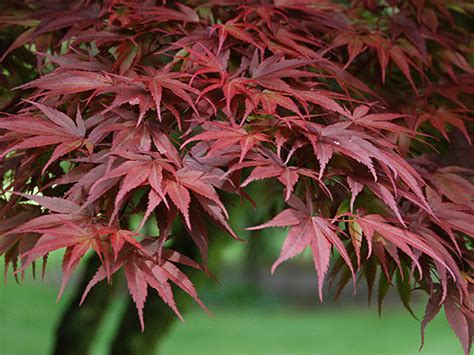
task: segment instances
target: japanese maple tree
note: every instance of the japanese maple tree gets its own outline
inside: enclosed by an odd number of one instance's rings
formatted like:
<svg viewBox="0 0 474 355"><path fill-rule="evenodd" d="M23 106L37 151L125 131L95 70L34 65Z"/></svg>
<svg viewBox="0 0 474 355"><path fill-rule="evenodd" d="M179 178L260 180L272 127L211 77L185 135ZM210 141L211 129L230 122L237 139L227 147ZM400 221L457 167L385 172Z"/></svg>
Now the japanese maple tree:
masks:
<svg viewBox="0 0 474 355"><path fill-rule="evenodd" d="M0 17L1 40L4 45L1 61L0 132L2 189L0 196L0 254L16 276L42 258L44 268L49 252L64 249L62 290L86 253L95 252L102 263L83 294L83 300L96 283L111 281L116 271L123 270L143 328L143 308L150 288L180 317L173 293L175 284L205 309L190 278L180 269L184 265L212 275L208 265L208 222L213 223L239 242L238 234L230 226L229 202L232 194L254 203L246 188L256 180L270 179L281 188L279 197L287 207L267 221L249 230L288 226L288 234L272 269L309 248L312 253L320 299L328 275L341 290L347 283L366 280L370 293L377 283L379 305L390 287L397 287L403 304L410 310L410 294L417 289L429 295L421 330L443 309L466 354L470 353L474 324L474 186L472 182L472 155L466 156L462 167L446 158L456 141L471 152L474 75L472 50L473 6L467 1L455 0L395 1L228 0L146 1L126 0L26 1L5 2ZM172 225L179 219L201 254L197 259L172 249ZM141 226L156 222L159 236L143 235ZM130 217L140 212L144 216L140 227L131 231Z"/></svg>

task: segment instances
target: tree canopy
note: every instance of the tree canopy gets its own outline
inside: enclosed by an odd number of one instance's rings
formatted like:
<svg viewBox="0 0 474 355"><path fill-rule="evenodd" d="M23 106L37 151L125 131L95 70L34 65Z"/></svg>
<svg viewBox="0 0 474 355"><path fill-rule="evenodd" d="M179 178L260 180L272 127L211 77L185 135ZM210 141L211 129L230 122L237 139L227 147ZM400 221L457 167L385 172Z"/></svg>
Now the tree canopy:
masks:
<svg viewBox="0 0 474 355"><path fill-rule="evenodd" d="M419 289L429 296L421 331L442 307L466 354L470 352L473 330L474 198L471 139L474 78L472 64L473 5L462 1L382 1L238 0L188 1L79 0L70 2L28 1L5 1L0 17L1 63L0 172L3 182L0 197L0 252L17 276L42 258L44 270L49 252L64 248L62 292L71 275L88 252L97 254L101 264L84 292L83 300L93 286L123 270L143 328L143 308L150 288L181 318L173 293L175 284L206 309L183 266L200 270L212 277L208 262L208 225L217 225L237 242L241 239L230 225L229 205L233 195L254 203L247 187L255 181L269 179L281 187L271 204L283 202L286 208L250 230L288 226L288 234L272 272L283 262L310 248L314 262L320 299L328 273L339 288L365 279L370 292L378 284L379 305L390 287L397 287L403 304L410 310L410 294ZM170 247L174 222L180 221L199 251L198 258L183 254ZM140 233L144 224L157 224L158 236ZM130 217L142 213L142 224L132 231Z"/></svg>

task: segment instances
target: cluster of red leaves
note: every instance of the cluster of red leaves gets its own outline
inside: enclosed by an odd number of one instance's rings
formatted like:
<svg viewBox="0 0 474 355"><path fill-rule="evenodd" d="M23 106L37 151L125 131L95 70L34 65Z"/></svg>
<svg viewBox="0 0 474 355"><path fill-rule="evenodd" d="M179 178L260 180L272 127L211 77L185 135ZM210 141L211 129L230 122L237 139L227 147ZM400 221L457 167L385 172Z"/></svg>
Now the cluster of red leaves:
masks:
<svg viewBox="0 0 474 355"><path fill-rule="evenodd" d="M251 200L244 188L255 180L272 179L281 184L282 198L289 207L268 222L250 229L290 226L289 232L274 267L310 247L318 277L320 298L333 252L339 256L330 275L340 291L357 274L367 281L370 292L379 277L379 305L390 286L395 284L407 309L412 290L423 290L430 296L421 330L444 307L448 320L468 354L473 333L474 193L470 169L444 165L431 153L444 148L452 130L459 130L469 143L474 71L469 62L469 24L472 8L460 1L341 1L241 0L186 1L80 0L52 6L38 2L31 8L24 3L2 12L3 31L16 31L17 37L3 53L4 81L18 82L16 67L36 68L39 75L2 98L3 115L0 119L1 172L2 176L0 255L19 272L54 250L66 248L63 265L63 287L83 256L92 248L103 263L87 289L123 268L143 326L143 308L149 285L179 315L172 293L172 282L200 303L192 283L176 265L182 264L206 271L208 242L205 219L212 221L238 240L228 223L226 195L235 194ZM180 218L201 253L201 264L165 247L174 219ZM158 239L129 230L130 215L143 212L142 226L154 215L160 233Z"/></svg>

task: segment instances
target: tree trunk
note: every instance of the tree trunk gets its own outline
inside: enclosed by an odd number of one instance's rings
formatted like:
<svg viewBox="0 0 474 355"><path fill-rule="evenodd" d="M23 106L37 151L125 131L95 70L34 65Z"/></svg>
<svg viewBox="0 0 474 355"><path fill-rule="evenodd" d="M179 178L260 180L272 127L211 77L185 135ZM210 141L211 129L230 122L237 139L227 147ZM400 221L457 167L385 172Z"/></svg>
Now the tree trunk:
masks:
<svg viewBox="0 0 474 355"><path fill-rule="evenodd" d="M265 246L260 235L259 231L254 231L252 237L248 239L246 247L246 253L245 257L243 261L244 273L245 280L248 287L255 291L260 289L261 281L260 265L261 263L261 255Z"/></svg>
<svg viewBox="0 0 474 355"><path fill-rule="evenodd" d="M54 355L88 355L95 338L98 334L100 325L108 307L112 301L110 285L105 282L100 282L92 289L83 305L78 307L84 289L97 270L100 265L100 261L95 255L88 260L81 279L73 297L57 327ZM149 294L144 310L145 330L142 334L135 305L131 298L127 298L127 304L111 346L110 354L142 355L157 354L158 346L173 324L178 318L153 290L149 289ZM172 248L194 259L198 257L199 252L193 241L180 225L179 232L173 241ZM190 297L179 289L174 288L176 301L182 312L190 303ZM202 271L188 268L184 271L196 285L204 275ZM211 226L209 238L214 239L215 233L219 235L221 231L214 231ZM214 257L220 256L217 249ZM221 244L226 242L220 240Z"/></svg>
<svg viewBox="0 0 474 355"><path fill-rule="evenodd" d="M89 354L94 338L100 326L103 317L111 299L110 294L110 285L104 282L98 284L92 289L83 305L79 308L79 303L84 289L97 270L100 265L100 259L95 255L87 260L84 272L72 298L61 319L57 327L53 354L58 355L85 355Z"/></svg>
<svg viewBox="0 0 474 355"><path fill-rule="evenodd" d="M129 299L127 308L121 320L120 325L112 346L111 354L116 355L148 355L157 354L158 346L173 324L178 318L173 312L161 299L158 295L151 292L151 289L144 308L145 328L145 332L141 332L137 311L133 302ZM184 232L181 225L178 232L173 242L172 249L176 250L193 259L197 258L198 252L197 248L191 238ZM174 288L175 294L175 298L181 310L189 303L189 297L183 292ZM195 284L202 271L189 268L185 271Z"/></svg>
<svg viewBox="0 0 474 355"><path fill-rule="evenodd" d="M150 355L157 354L157 347L170 328L177 317L161 299L157 294L150 294L148 298L144 309L145 321L145 331L141 334L137 311L134 304L129 298L127 307L123 316L122 316L119 329L112 346L111 354L116 355Z"/></svg>

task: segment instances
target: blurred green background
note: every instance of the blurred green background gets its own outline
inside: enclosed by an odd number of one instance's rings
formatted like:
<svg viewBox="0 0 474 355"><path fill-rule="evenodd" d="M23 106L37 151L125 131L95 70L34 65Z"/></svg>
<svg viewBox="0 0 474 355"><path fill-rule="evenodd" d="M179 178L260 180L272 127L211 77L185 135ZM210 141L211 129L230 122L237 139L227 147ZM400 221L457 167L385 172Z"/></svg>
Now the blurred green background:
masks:
<svg viewBox="0 0 474 355"><path fill-rule="evenodd" d="M230 243L222 255L223 267L218 276L222 286L209 281L197 287L201 296L213 314L210 316L197 307L190 307L185 314L185 322L176 322L160 348L160 354L417 354L420 343L419 321L411 317L398 300L395 294L389 295L381 319L377 314L376 304L368 307L364 287L358 288L358 294L353 297L351 287L342 295L341 300L335 303L329 294L323 304L318 301L316 293L316 276L304 255L292 263L282 266L273 277L269 275L270 264L259 267L254 273L255 280L248 282L249 270L245 265L248 255L240 243ZM0 355L48 354L53 346L55 327L75 285L74 280L59 303L55 302L60 280L59 269L61 254L56 253L51 256L45 280L33 280L29 271L23 283L19 286L10 275L6 285L0 288ZM421 354L461 354L461 348L442 313L427 328L426 343ZM105 355L114 333L116 325L125 306L126 289L120 290L110 294L114 299L94 342L93 355ZM415 299L415 313L421 318L423 314L423 303ZM281 239L276 238L275 242L277 250ZM156 297L155 293L150 292L149 297Z"/></svg>

